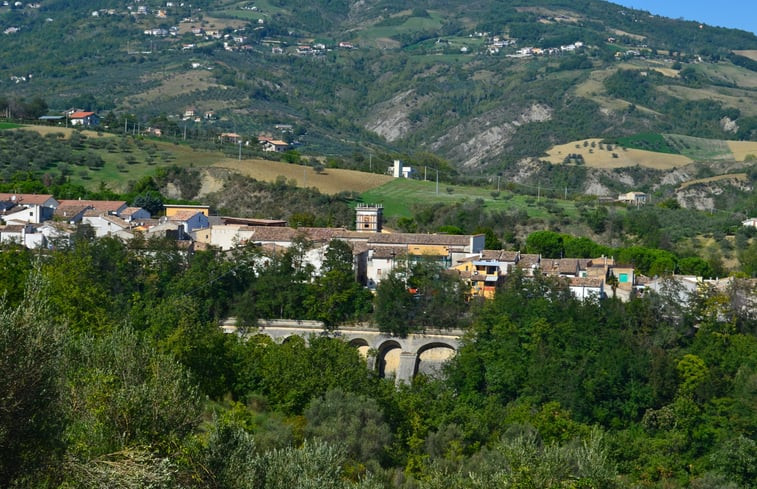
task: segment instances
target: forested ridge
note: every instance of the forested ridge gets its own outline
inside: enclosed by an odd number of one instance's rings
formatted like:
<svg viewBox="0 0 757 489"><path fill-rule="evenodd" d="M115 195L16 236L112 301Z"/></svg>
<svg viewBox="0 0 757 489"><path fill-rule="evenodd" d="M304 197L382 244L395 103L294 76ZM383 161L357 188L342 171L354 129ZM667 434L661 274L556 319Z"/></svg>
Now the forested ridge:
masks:
<svg viewBox="0 0 757 489"><path fill-rule="evenodd" d="M369 370L355 348L339 340L321 336L278 343L254 334L245 341L220 331L217 320L236 313L252 334L256 317L291 317L306 308L347 315L331 317L330 327L363 318L384 306L353 284L348 251L336 244L320 277L298 264L305 242L280 255L266 257L253 248L237 250L232 257L210 250L189 256L169 243L90 238L83 232L69 245L45 254L8 246L1 251L3 303L0 342L0 484L6 487L401 487L405 488L564 487L753 487L756 478L757 318L748 305L755 292L750 283L737 280L726 290L707 289L687 303L675 288L631 300L577 301L563 282L547 277L511 276L492 301L468 305L447 325L468 327L463 346L439 378L422 376L401 387Z"/></svg>

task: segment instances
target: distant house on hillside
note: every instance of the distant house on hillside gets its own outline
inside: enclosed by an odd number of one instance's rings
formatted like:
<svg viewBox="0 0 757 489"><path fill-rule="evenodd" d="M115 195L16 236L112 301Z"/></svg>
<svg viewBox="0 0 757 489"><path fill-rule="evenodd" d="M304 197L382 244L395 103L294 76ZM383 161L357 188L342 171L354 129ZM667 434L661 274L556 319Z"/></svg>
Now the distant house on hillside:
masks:
<svg viewBox="0 0 757 489"><path fill-rule="evenodd" d="M93 126L99 124L99 117L93 112L80 111L78 112L74 112L70 114L69 119L72 126L78 126L76 125L87 126Z"/></svg>
<svg viewBox="0 0 757 489"><path fill-rule="evenodd" d="M289 145L287 142L270 138L268 137L262 136L258 138L258 140L262 147L263 151L268 152L285 152L289 149Z"/></svg>
<svg viewBox="0 0 757 489"><path fill-rule="evenodd" d="M624 203L628 204L637 205L645 205L648 201L648 195L642 192L633 191L625 194L620 194L617 200Z"/></svg>
<svg viewBox="0 0 757 489"><path fill-rule="evenodd" d="M742 221L742 225L746 227L752 227L757 228L757 217L753 217Z"/></svg>

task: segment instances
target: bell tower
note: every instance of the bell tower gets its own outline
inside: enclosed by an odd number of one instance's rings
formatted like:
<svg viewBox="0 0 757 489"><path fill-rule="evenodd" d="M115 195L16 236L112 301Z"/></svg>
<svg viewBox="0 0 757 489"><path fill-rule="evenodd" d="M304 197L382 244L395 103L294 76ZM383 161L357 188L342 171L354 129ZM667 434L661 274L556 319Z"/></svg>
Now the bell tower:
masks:
<svg viewBox="0 0 757 489"><path fill-rule="evenodd" d="M383 204L359 204L356 208L356 231L361 232L367 232L380 233L382 230Z"/></svg>

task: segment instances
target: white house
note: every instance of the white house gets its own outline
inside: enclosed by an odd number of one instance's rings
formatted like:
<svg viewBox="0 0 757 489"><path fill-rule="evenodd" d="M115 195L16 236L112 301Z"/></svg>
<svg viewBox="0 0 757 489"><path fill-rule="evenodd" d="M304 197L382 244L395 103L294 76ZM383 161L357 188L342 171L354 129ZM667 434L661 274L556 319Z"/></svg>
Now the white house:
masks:
<svg viewBox="0 0 757 489"><path fill-rule="evenodd" d="M569 279L570 280L569 287L574 296L580 300L591 299L589 298L600 299L604 297L604 281L600 278L594 278L574 277Z"/></svg>
<svg viewBox="0 0 757 489"><path fill-rule="evenodd" d="M757 228L757 217L753 217L742 221L742 225L746 227L752 227Z"/></svg>
<svg viewBox="0 0 757 489"><path fill-rule="evenodd" d="M388 172L395 178L409 178L413 173L412 167L406 166L402 166L401 161L399 160L394 160L393 166L388 168Z"/></svg>
<svg viewBox="0 0 757 489"><path fill-rule="evenodd" d="M195 210L182 210L184 211L179 211L166 218L170 222L177 224L182 231L187 234L199 229L209 228L209 221L207 216L203 212Z"/></svg>
<svg viewBox="0 0 757 489"><path fill-rule="evenodd" d="M5 244L9 244L13 243L18 244L27 248L38 248L45 245L45 238L42 234L36 233L34 228L31 224L25 223L27 224L17 224L2 226L0 226L0 243Z"/></svg>
<svg viewBox="0 0 757 489"><path fill-rule="evenodd" d="M130 224L124 220L116 216L106 214L92 215L88 213L82 218L82 223L90 225L95 232L97 238L112 235L130 228Z"/></svg>
<svg viewBox="0 0 757 489"><path fill-rule="evenodd" d="M58 201L48 194L22 194L0 193L0 217L7 223L34 223L38 224L53 218L54 211L59 205Z"/></svg>
<svg viewBox="0 0 757 489"><path fill-rule="evenodd" d="M72 126L91 126L99 124L99 118L94 112L84 111L77 111L79 112L74 112L69 115L69 119Z"/></svg>
<svg viewBox="0 0 757 489"><path fill-rule="evenodd" d="M624 203L636 205L643 205L647 203L648 199L648 195L642 192L633 191L625 194L620 194L617 200Z"/></svg>

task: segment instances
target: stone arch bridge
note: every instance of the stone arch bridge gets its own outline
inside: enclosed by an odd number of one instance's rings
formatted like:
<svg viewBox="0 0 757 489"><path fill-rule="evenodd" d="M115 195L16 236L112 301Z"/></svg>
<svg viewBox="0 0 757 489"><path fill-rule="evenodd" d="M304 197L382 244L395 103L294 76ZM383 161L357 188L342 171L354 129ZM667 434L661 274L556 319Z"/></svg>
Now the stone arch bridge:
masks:
<svg viewBox="0 0 757 489"><path fill-rule="evenodd" d="M397 383L408 382L419 372L432 375L440 369L443 363L454 355L460 347L463 330L437 330L431 329L421 334L411 334L404 338L397 337L381 332L376 328L366 325L356 325L344 326L333 332L325 330L322 323L318 321L296 320L260 320L258 329L253 334L265 334L277 342L283 342L292 336L299 336L307 339L313 335L339 338L356 347L366 360L370 368L374 369L383 377L394 377ZM236 332L235 318L230 318L221 325L226 332L232 333Z"/></svg>

